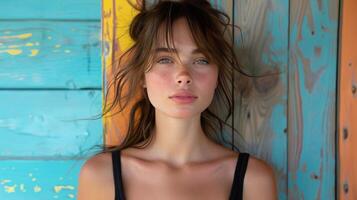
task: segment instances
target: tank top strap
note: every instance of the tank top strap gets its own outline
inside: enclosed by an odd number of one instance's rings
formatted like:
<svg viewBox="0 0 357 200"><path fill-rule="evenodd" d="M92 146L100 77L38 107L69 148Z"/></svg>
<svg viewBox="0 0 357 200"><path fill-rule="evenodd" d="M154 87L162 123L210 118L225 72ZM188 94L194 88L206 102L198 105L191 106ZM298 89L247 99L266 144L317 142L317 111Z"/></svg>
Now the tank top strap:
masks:
<svg viewBox="0 0 357 200"><path fill-rule="evenodd" d="M243 198L243 186L245 174L246 171L249 158L249 153L241 152L243 153L240 153L238 158L235 170L233 182L230 195L230 200L242 200Z"/></svg>
<svg viewBox="0 0 357 200"><path fill-rule="evenodd" d="M116 151L112 151L112 157L113 173L114 177L115 195L115 200L125 200L124 192L123 187L122 181L121 164L120 154L120 150L114 150Z"/></svg>

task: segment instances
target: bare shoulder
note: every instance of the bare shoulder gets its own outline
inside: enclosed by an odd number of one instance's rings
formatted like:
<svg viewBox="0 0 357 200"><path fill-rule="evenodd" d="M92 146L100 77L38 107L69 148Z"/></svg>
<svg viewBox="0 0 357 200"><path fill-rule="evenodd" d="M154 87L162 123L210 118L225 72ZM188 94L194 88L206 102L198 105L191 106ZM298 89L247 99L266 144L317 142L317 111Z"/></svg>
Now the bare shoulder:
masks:
<svg viewBox="0 0 357 200"><path fill-rule="evenodd" d="M101 153L90 158L85 162L81 168L78 179L78 187L77 200L90 200L111 199L115 198L107 195L112 195L109 190L113 187L113 180L111 161L111 153ZM103 188L99 190L98 188Z"/></svg>
<svg viewBox="0 0 357 200"><path fill-rule="evenodd" d="M277 195L275 175L274 171L271 165L270 165L265 161L254 156L250 155L244 182L244 199L257 199L274 200L278 199Z"/></svg>

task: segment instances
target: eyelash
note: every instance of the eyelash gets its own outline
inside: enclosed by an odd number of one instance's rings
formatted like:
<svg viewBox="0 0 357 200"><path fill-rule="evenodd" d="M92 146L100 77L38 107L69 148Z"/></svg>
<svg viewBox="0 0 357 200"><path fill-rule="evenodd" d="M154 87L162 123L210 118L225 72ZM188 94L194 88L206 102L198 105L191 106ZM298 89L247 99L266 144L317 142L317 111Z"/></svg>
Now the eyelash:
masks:
<svg viewBox="0 0 357 200"><path fill-rule="evenodd" d="M160 58L157 62L157 63L161 64L165 64L163 63L159 63L164 60L169 60L169 58Z"/></svg>
<svg viewBox="0 0 357 200"><path fill-rule="evenodd" d="M165 63L159 63L163 60L172 60L169 58L160 58L157 62L157 63L162 64L167 64ZM208 65L209 63L209 61L205 59L199 59L196 61L202 61L206 63L203 65Z"/></svg>

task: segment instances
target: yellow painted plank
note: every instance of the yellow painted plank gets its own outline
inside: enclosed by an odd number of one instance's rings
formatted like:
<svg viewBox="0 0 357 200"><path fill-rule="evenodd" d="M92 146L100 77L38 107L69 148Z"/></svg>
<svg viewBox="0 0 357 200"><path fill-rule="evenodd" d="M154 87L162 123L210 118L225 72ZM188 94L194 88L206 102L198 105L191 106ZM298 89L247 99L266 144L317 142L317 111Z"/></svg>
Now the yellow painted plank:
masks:
<svg viewBox="0 0 357 200"><path fill-rule="evenodd" d="M103 99L105 99L105 95L108 95L109 103L114 94L113 90L114 88L109 86L115 72L114 67L115 63L125 50L127 50L133 43L133 42L129 35L129 26L132 20L139 12L133 6L137 7L141 1L131 2L130 3L126 0L103 0L102 24L103 30L102 34L104 47L103 58L104 82L103 89L104 87ZM105 129L105 137L104 135L105 144L110 145L118 144L125 135L127 128L129 111L125 110L124 112L111 117L103 118L103 122ZM110 111L108 115L109 117L112 113Z"/></svg>

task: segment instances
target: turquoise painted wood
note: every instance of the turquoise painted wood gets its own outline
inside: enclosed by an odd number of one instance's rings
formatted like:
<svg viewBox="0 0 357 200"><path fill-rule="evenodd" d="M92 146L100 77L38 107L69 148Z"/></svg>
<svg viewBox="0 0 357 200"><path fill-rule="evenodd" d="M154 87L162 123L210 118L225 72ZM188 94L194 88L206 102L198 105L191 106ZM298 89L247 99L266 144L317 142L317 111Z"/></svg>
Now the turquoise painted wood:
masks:
<svg viewBox="0 0 357 200"><path fill-rule="evenodd" d="M0 131L1 135L0 146L0 159L10 158L13 159L30 159L40 157L49 157L54 156L58 159L63 158L67 159L72 157L77 156L94 145L98 144L102 144L102 120L79 120L79 119L88 118L101 112L102 95L100 90L41 90L37 91L29 90L24 91L12 90L7 91L0 91L0 97L1 101L0 108Z"/></svg>
<svg viewBox="0 0 357 200"><path fill-rule="evenodd" d="M258 78L246 78L245 82L248 86L249 92L240 100L239 90L236 91L237 110L234 122L244 139L236 137L235 143L242 151L246 151L270 163L274 168L278 186L279 199L335 199L335 169L336 165L335 156L335 135L337 58L338 11L339 1L335 0L317 1L299 0L244 1L246 0L228 1L210 0L214 5L234 17L233 23L239 26L241 31L235 29L234 40L238 57L245 72L252 75L258 75L277 74ZM233 12L229 5L233 5Z"/></svg>
<svg viewBox="0 0 357 200"><path fill-rule="evenodd" d="M34 199L38 200L57 199L76 199L79 170L86 159L99 149L91 149L96 145L103 143L103 129L101 119L93 120L78 120L85 118L89 118L101 112L102 102L101 45L100 39L101 35L100 27L101 5L100 0L80 0L76 1L64 0L45 1L41 0L0 1L0 199L13 200Z"/></svg>
<svg viewBox="0 0 357 200"><path fill-rule="evenodd" d="M28 22L10 22L0 22L1 26L0 31L0 88L68 88L72 89L87 88L101 88L101 68L100 27L100 23L96 22L53 22L49 21L39 22L34 21Z"/></svg>
<svg viewBox="0 0 357 200"><path fill-rule="evenodd" d="M6 19L21 19L28 20L35 19L68 20L79 20L100 21L101 15L101 1L97 0L54 0L50 1L44 0L13 0L9 1L1 1L0 5L1 5L0 21Z"/></svg>
<svg viewBox="0 0 357 200"><path fill-rule="evenodd" d="M249 74L257 76L266 76L258 78L251 78L247 80L250 84L250 94L245 96L242 100L240 104L236 104L239 114L234 122L243 135L248 144L244 145L239 141L236 142L246 151L268 162L275 169L275 177L277 181L278 195L280 200L288 199L287 188L287 153L288 149L287 136L287 130L288 122L287 118L288 54L288 50L289 2L282 0L260 1L246 1L240 0L235 2L234 9L234 23L240 27L240 29L235 29L234 33L237 52L243 70ZM235 92L239 95L239 90Z"/></svg>
<svg viewBox="0 0 357 200"><path fill-rule="evenodd" d="M335 172L336 164L335 156L336 112L336 101L337 53L339 5L339 0L314 1L300 0L291 0L290 4L292 8L289 25L289 30L290 34L289 41L289 91L288 95L289 123L289 135L288 139L289 149L288 154L289 158L288 163L288 191L289 199L335 199L336 187L335 182L336 176Z"/></svg>
<svg viewBox="0 0 357 200"><path fill-rule="evenodd" d="M68 199L76 199L76 189L78 185L76 179L81 167L83 164L83 160L21 160L1 161L0 170L0 199L5 200L23 200L27 199L42 200L59 199L57 200Z"/></svg>

